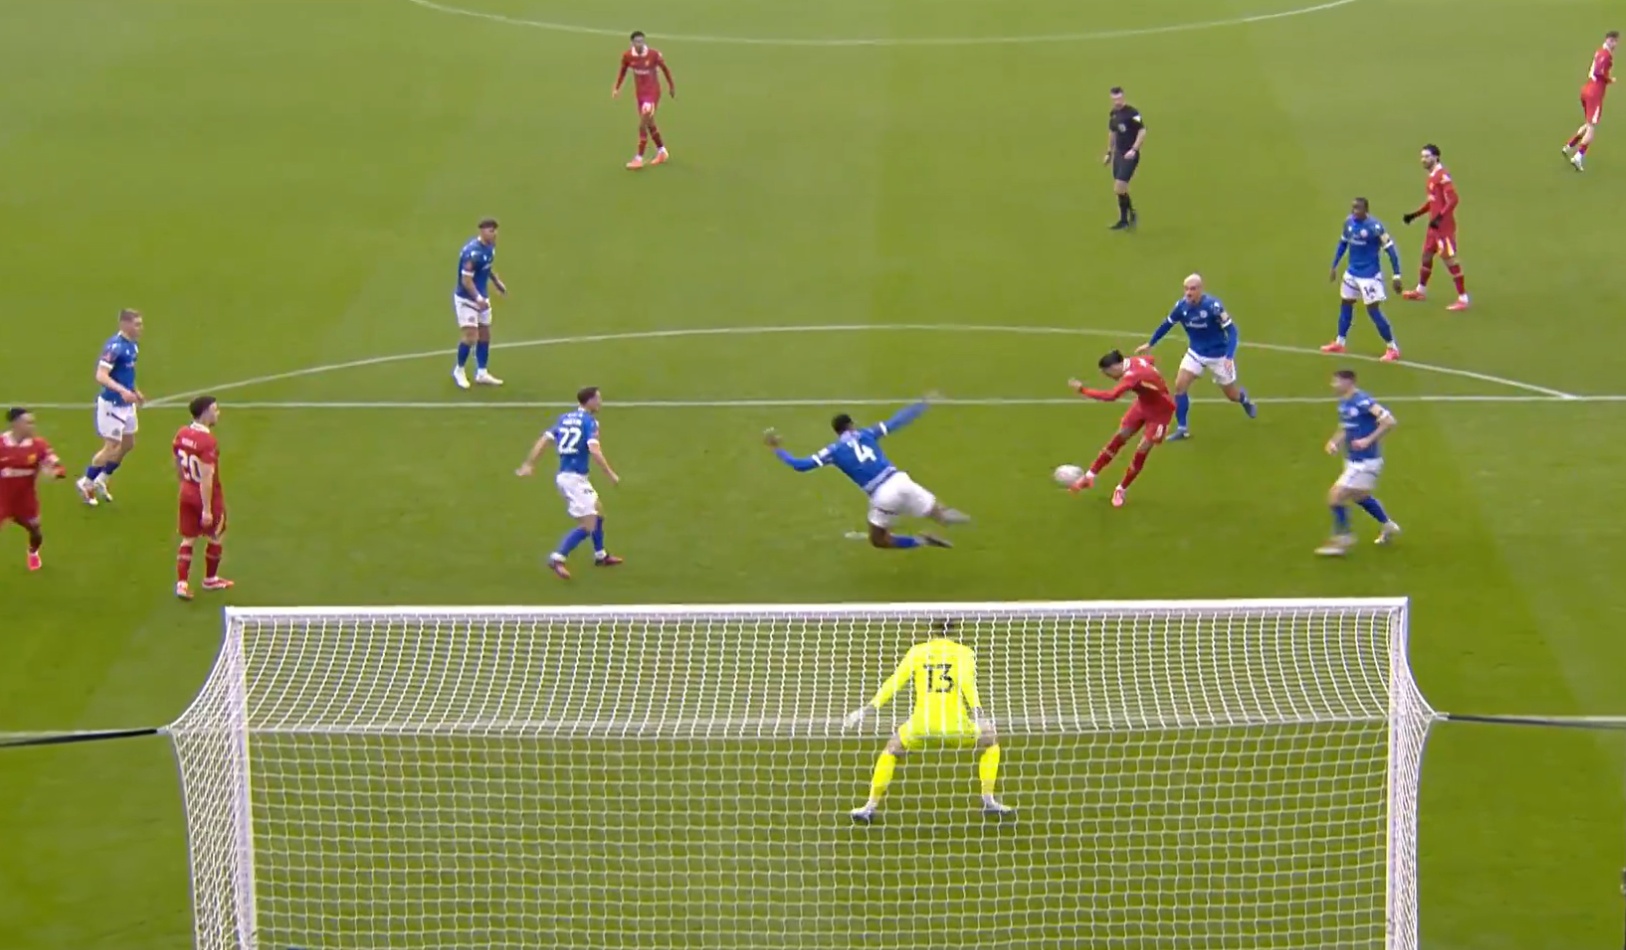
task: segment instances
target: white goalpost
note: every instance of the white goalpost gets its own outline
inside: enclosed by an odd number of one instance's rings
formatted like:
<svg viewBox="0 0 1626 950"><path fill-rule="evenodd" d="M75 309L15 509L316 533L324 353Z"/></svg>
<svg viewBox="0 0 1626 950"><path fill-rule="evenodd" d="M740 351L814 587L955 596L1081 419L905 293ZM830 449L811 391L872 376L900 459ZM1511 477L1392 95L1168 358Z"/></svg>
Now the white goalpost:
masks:
<svg viewBox="0 0 1626 950"><path fill-rule="evenodd" d="M221 655L198 697L168 730L181 765L198 950L374 950L778 948L1204 948L1208 950L1417 949L1417 795L1424 741L1433 716L1406 663L1407 605L1403 598L1206 601L598 607L228 609ZM923 749L902 759L876 825L854 825L847 813L866 799L877 754L910 707L910 691L851 731L842 716L866 702L911 646L944 633L976 651L978 693L1003 749L997 789L1016 820L989 821L979 808L977 759L969 748Z"/></svg>

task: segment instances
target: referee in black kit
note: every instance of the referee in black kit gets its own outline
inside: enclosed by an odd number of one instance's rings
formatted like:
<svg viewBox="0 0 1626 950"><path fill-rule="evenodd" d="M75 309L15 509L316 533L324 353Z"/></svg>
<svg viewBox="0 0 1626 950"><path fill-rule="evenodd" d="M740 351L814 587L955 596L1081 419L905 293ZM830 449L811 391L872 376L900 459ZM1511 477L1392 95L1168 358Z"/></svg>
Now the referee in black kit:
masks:
<svg viewBox="0 0 1626 950"><path fill-rule="evenodd" d="M1112 230L1130 230L1135 228L1138 218L1129 193L1129 184L1137 168L1146 134L1146 130L1139 110L1126 103L1123 87L1113 87L1110 91L1112 106L1109 116L1108 146L1102 162L1111 166L1119 209L1119 221L1112 226Z"/></svg>

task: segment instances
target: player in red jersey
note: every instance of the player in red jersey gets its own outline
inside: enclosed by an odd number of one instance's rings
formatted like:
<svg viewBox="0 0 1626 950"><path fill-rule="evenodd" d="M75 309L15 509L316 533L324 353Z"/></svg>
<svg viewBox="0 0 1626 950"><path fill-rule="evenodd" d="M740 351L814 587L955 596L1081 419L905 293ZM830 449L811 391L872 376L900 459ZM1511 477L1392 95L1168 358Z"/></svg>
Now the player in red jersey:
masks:
<svg viewBox="0 0 1626 950"><path fill-rule="evenodd" d="M179 430L171 443L180 485L178 528L182 538L177 557L176 597L191 601L190 574L196 543L201 538L205 543L206 574L202 585L205 590L224 590L232 587L234 582L220 577L218 572L223 553L222 541L227 527L227 512L219 469L219 448L212 429L219 422L220 406L214 397L205 395L193 399L189 406L193 421Z"/></svg>
<svg viewBox="0 0 1626 950"><path fill-rule="evenodd" d="M620 70L612 90L612 98L618 97L629 69L633 74L639 117L638 151L626 168L636 170L645 166L643 155L650 141L656 146L657 151L650 164L655 165L665 163L669 156L656 122L656 113L662 94L657 70L665 76L668 94L675 99L675 87L672 75L660 52L647 45L643 31L635 31L630 36L631 48L622 54Z"/></svg>
<svg viewBox="0 0 1626 950"><path fill-rule="evenodd" d="M1465 288L1465 279L1457 258L1455 211L1460 201L1450 175L1442 163L1438 146L1429 143L1421 151L1421 163L1427 172L1425 203L1415 211L1404 215L1402 220L1408 225L1418 218L1428 217L1428 228L1422 252L1418 284L1415 289L1402 292L1403 299L1418 301L1426 300L1426 287L1431 275L1436 254L1444 260L1455 284L1457 299L1445 309L1452 311L1469 310L1470 300Z"/></svg>
<svg viewBox="0 0 1626 950"><path fill-rule="evenodd" d="M1156 368L1152 356L1137 356L1126 359L1120 351L1113 350L1101 358L1098 364L1103 373L1117 382L1111 390L1098 390L1087 387L1077 379L1068 380L1069 387L1085 397L1102 401L1114 401L1132 390L1136 395L1136 402L1124 415L1117 431L1082 477L1069 488L1075 493L1093 486L1096 477L1137 432L1144 431L1124 477L1114 491L1111 503L1115 508L1125 505L1127 490L1140 474L1151 451L1162 442L1175 415L1176 407L1167 383Z"/></svg>
<svg viewBox="0 0 1626 950"><path fill-rule="evenodd" d="M18 523L29 534L27 566L30 571L38 571L42 566L40 551L43 541L40 525L40 511L36 482L43 472L50 472L56 479L64 478L66 471L47 442L36 434L34 416L27 410L18 406L7 413L8 427L0 436L0 527L8 520Z"/></svg>
<svg viewBox="0 0 1626 950"><path fill-rule="evenodd" d="M1583 123L1562 149L1577 171L1584 171L1584 159L1601 118L1602 107L1607 87L1616 80L1612 72L1613 53L1619 43L1619 31L1609 31L1605 36L1602 46L1594 55L1588 77L1581 90L1580 97L1583 113Z"/></svg>

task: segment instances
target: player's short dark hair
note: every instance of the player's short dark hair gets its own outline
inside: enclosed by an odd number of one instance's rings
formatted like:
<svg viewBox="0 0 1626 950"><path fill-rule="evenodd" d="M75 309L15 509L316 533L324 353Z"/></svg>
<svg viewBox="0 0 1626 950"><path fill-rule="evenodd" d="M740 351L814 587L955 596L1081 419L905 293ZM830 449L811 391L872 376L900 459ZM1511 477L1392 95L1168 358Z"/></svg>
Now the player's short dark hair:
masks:
<svg viewBox="0 0 1626 950"><path fill-rule="evenodd" d="M1124 362L1124 357L1120 350L1113 349L1101 357L1098 362L1098 368L1105 369L1120 364Z"/></svg>
<svg viewBox="0 0 1626 950"><path fill-rule="evenodd" d="M853 428L853 419L848 413L841 413L834 416L831 423L834 431L838 434L844 433Z"/></svg>
<svg viewBox="0 0 1626 950"><path fill-rule="evenodd" d="M120 322L129 322L142 316L138 310L131 308L125 308L120 310L119 317Z"/></svg>
<svg viewBox="0 0 1626 950"><path fill-rule="evenodd" d="M198 419L213 406L217 404L218 400L214 397L210 395L201 395L191 400L189 404L189 412L194 420Z"/></svg>
<svg viewBox="0 0 1626 950"><path fill-rule="evenodd" d="M630 35L629 39L634 42L645 39L645 33L640 30L635 30Z"/></svg>
<svg viewBox="0 0 1626 950"><path fill-rule="evenodd" d="M1431 143L1425 145L1422 150L1437 159L1440 158L1441 154L1440 148L1436 145Z"/></svg>
<svg viewBox="0 0 1626 950"><path fill-rule="evenodd" d="M594 386L587 386L578 390L576 397L579 405L583 405L598 395L600 391L598 387Z"/></svg>
<svg viewBox="0 0 1626 950"><path fill-rule="evenodd" d="M10 408L7 414L7 423L15 422L24 416L29 414L29 410L24 407L19 406Z"/></svg>
<svg viewBox="0 0 1626 950"><path fill-rule="evenodd" d="M489 229L497 229L499 226L497 219L488 217L481 220L478 224L478 229L482 230Z"/></svg>
<svg viewBox="0 0 1626 950"><path fill-rule="evenodd" d="M1359 207L1363 210L1370 210L1370 204L1367 198L1358 196L1353 199L1353 204Z"/></svg>
<svg viewBox="0 0 1626 950"><path fill-rule="evenodd" d="M1120 96L1124 94L1124 88L1120 86L1114 86L1109 89L1109 94L1115 96Z"/></svg>
<svg viewBox="0 0 1626 950"><path fill-rule="evenodd" d="M1333 374L1335 378L1352 383L1357 380L1357 375L1355 371L1351 369L1339 369Z"/></svg>
<svg viewBox="0 0 1626 950"><path fill-rule="evenodd" d="M1610 30L1605 35L1605 39L1611 39L1618 40L1620 36L1620 31L1616 30Z"/></svg>

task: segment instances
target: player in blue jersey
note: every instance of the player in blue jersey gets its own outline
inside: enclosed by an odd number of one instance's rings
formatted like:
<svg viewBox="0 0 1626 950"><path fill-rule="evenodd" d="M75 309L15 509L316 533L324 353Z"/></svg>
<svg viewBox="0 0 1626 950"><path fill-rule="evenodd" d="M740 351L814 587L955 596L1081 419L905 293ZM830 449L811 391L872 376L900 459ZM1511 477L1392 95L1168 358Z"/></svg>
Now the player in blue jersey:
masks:
<svg viewBox="0 0 1626 950"><path fill-rule="evenodd" d="M571 579L565 560L575 548L590 537L594 545L594 566L609 567L623 563L623 559L606 552L604 540L604 520L598 495L590 480L590 461L596 461L612 484L619 484L619 478L602 451L599 438L600 426L596 416L602 404L600 389L590 386L577 391L578 408L563 414L541 435L516 473L519 477L529 477L535 470L535 464L549 445L554 445L559 457L559 468L555 484L565 500L568 515L578 524L566 534L557 548L549 557L549 568L562 579Z"/></svg>
<svg viewBox="0 0 1626 950"><path fill-rule="evenodd" d="M1383 467L1381 441L1396 424L1396 418L1371 397L1358 388L1356 372L1341 369L1333 375L1332 386L1338 397L1339 428L1326 445L1328 455L1346 454L1344 470L1329 491L1328 499L1333 519L1333 535L1315 553L1324 556L1342 556L1353 546L1355 539L1349 523L1348 506L1352 501L1382 525L1377 544L1390 544L1402 531L1373 495Z"/></svg>
<svg viewBox="0 0 1626 950"><path fill-rule="evenodd" d="M472 348L476 362L475 384L500 386L503 382L488 371L492 312L488 290L493 288L500 294L506 297L507 287L493 268L498 221L488 218L479 222L477 235L465 244L460 253L456 286L454 292L454 313L461 333L452 378L460 389L471 388L465 367Z"/></svg>
<svg viewBox="0 0 1626 950"><path fill-rule="evenodd" d="M1176 326L1183 327L1188 338L1188 349L1181 361L1175 382L1176 430L1167 437L1167 441L1179 441L1190 437L1188 422L1190 399L1188 392L1193 381L1208 372L1230 400L1239 404L1250 418L1256 417L1257 409L1245 389L1237 384L1235 356L1239 343L1239 331L1221 302L1205 293L1201 275L1193 274L1185 278L1183 295L1146 343L1137 348L1136 354L1148 353Z"/></svg>
<svg viewBox="0 0 1626 950"><path fill-rule="evenodd" d="M868 517L870 543L876 548L905 549L924 547L952 547L948 540L926 533L915 536L893 534L891 528L899 517L926 517L945 525L969 522L969 518L961 512L943 507L932 494L890 463L880 445L880 440L917 419L928 408L928 400L923 400L901 410L886 422L859 429L848 414L837 414L831 422L838 439L806 459L795 457L782 447L782 441L775 430L769 428L763 439L780 460L799 473L833 465L861 488L870 498Z"/></svg>
<svg viewBox="0 0 1626 950"><path fill-rule="evenodd" d="M1325 353L1345 353L1347 336L1353 322L1355 301L1359 300L1365 304L1367 311L1386 347L1382 360L1388 362L1399 361L1401 354L1390 323L1381 310L1381 305L1386 298L1380 256L1385 251L1391 263L1394 288L1397 293L1403 290L1398 248L1381 221L1370 215L1367 198L1358 197L1353 200L1351 213L1344 223L1330 273L1330 281L1338 281L1338 267L1347 252L1349 265L1343 275L1338 332L1334 341L1319 348Z"/></svg>
<svg viewBox="0 0 1626 950"><path fill-rule="evenodd" d="M134 446L139 425L137 411L145 398L136 386L136 368L143 325L142 313L132 309L123 309L118 316L118 332L104 344L95 370L95 381L100 386L95 409L96 430L103 443L75 485L85 503L94 507L100 502L113 502L108 482Z"/></svg>

